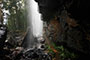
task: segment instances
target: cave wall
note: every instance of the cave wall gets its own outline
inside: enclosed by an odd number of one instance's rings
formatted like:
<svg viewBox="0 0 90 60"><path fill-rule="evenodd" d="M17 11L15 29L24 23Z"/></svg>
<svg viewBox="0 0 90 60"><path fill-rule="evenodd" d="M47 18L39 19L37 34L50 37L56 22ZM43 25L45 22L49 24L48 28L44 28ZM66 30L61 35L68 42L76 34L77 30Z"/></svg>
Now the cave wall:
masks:
<svg viewBox="0 0 90 60"><path fill-rule="evenodd" d="M42 20L47 23L47 27L45 26L46 35L50 38L48 39L54 42L58 45L62 45L72 50L78 51L85 54L90 54L90 24L89 19L90 19L89 15L90 11L89 12L90 8L89 10L90 6L90 3L89 5L90 1L89 0L85 1L86 0L66 0L68 1L64 0L36 0L36 2L37 2L39 6L39 10L42 15Z"/></svg>

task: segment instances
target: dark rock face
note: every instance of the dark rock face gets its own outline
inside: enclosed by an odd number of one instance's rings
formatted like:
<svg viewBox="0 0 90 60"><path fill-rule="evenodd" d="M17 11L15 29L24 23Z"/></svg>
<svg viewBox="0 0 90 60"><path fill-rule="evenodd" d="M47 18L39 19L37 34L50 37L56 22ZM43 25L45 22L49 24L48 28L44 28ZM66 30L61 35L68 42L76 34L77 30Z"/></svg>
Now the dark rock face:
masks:
<svg viewBox="0 0 90 60"><path fill-rule="evenodd" d="M65 1L66 0L36 0L34 1L38 2L39 6L40 6L48 8L56 8L63 4Z"/></svg>
<svg viewBox="0 0 90 60"><path fill-rule="evenodd" d="M80 54L84 56L85 59L85 55L86 57L88 55L89 57L90 51L89 53L90 47L90 38L89 40L90 33L89 35L88 31L87 31L82 28L84 27L79 24L73 19L68 16L65 16L68 14L63 13L55 20L51 20L48 25L46 29L45 27L46 31L45 31L47 38L48 36L49 40L53 42L58 46L62 45L69 50L69 51L74 52L77 54ZM62 14L66 14L64 15L62 15ZM88 37L87 35L88 33Z"/></svg>
<svg viewBox="0 0 90 60"><path fill-rule="evenodd" d="M86 0L66 0L68 1L62 0L45 0L39 1L41 0L35 0L37 1L39 6L40 12L42 15L43 21L45 21L49 24L48 25L46 29L47 32L46 31L47 36L51 37L48 39L54 42L58 45L62 45L69 49L74 51L78 53L79 52L85 54L84 56L86 55L90 55L90 30L89 32L90 28L90 21L89 23L90 16L89 18L90 10L89 12L90 8L90 3L89 5L90 1L89 0L85 1ZM48 31L50 33L47 33ZM54 24L53 22L54 20ZM44 3L45 2L47 3Z"/></svg>
<svg viewBox="0 0 90 60"><path fill-rule="evenodd" d="M16 56L14 60L18 59L19 60L52 60L51 56L47 53L46 53L40 49L34 48L36 49L28 49L24 51L17 55L17 58Z"/></svg>
<svg viewBox="0 0 90 60"><path fill-rule="evenodd" d="M82 52L87 54L88 52L89 54L90 46L89 44L90 42L87 38L87 35L88 31L86 31L84 27L88 27L83 24L85 26L80 25L82 24L77 23L77 21L71 18L70 19L67 15L65 18L65 15L63 19L62 16L61 16L59 20L60 20L61 25L63 32L59 35L61 35L61 40L64 40L62 41L67 45L65 46L70 47ZM63 12L63 14L64 14L64 13ZM62 20L63 20L63 21L62 22ZM75 22L76 22L76 23L75 24ZM86 32L87 32L87 33L86 34ZM62 38L63 38L64 39L62 39Z"/></svg>
<svg viewBox="0 0 90 60"><path fill-rule="evenodd" d="M26 59L25 60L27 59L34 60L32 59L37 60L52 60L50 55L39 49L31 49L33 50L29 50L24 53L24 55Z"/></svg>
<svg viewBox="0 0 90 60"><path fill-rule="evenodd" d="M55 17L55 14L59 13L64 9L65 9L72 15L69 15L77 20L78 18L78 20L83 19L84 19L84 20L89 18L89 12L90 14L89 9L90 11L89 7L90 9L90 3L89 5L90 1L89 0L85 1L86 0L36 0L34 1L38 2L40 13L42 14L43 18L43 20L47 20L45 21L50 20L54 15ZM82 19L82 17L83 17L83 18Z"/></svg>
<svg viewBox="0 0 90 60"><path fill-rule="evenodd" d="M42 17L43 21L48 21L55 16L57 11L62 9L62 4L66 1L64 0L36 0L34 1L38 2L39 8L40 14L41 12L43 19Z"/></svg>
<svg viewBox="0 0 90 60"><path fill-rule="evenodd" d="M0 49L2 49L4 47L5 41L7 37L7 27L3 25L0 25Z"/></svg>
<svg viewBox="0 0 90 60"><path fill-rule="evenodd" d="M33 38L35 37L33 35L30 28L28 28L28 29L22 42L21 46L25 48L25 49L30 48L32 48L35 44L36 42L37 44L37 40Z"/></svg>
<svg viewBox="0 0 90 60"><path fill-rule="evenodd" d="M90 12L90 0L84 1L86 0L73 0L73 1L70 7L68 8L67 9L68 12L71 13L71 16L76 19L79 20L86 20L90 18L89 16Z"/></svg>

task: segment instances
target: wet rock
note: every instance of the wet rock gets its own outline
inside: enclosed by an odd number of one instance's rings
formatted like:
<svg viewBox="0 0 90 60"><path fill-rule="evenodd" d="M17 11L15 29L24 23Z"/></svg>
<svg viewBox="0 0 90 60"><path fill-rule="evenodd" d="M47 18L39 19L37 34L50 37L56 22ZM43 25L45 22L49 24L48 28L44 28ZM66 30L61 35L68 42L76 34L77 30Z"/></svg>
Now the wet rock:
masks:
<svg viewBox="0 0 90 60"><path fill-rule="evenodd" d="M83 27L81 24L77 23L76 24L77 20L71 18L67 15L68 14L62 13L66 15L61 15L57 18L60 18L57 20L56 18L56 20L52 20L50 21L48 26L46 27L49 27L45 29L47 30L46 32L46 36L51 38L48 39L53 42L58 46L61 46L62 45L70 51L75 53L81 56L85 56L85 57L89 56L90 52L89 53L90 47L90 43L89 39L86 39L88 33L90 35L88 30L86 30L90 28L84 28L88 26L84 24L83 23ZM47 31L51 34L48 35ZM71 23L71 19L75 21L73 21ZM66 19L70 18L69 20ZM54 21L54 23L52 22ZM55 23L56 22L58 23Z"/></svg>
<svg viewBox="0 0 90 60"><path fill-rule="evenodd" d="M45 24L45 29L46 35L49 39L50 40L54 42L54 44L55 42L57 46L63 45L64 46L71 51L72 51L82 54L83 56L87 55L86 56L88 55L89 57L90 53L90 41L89 37L90 35L90 31L88 30L90 30L89 26L90 28L90 21L89 23L90 16L89 18L90 10L90 3L89 5L90 1L89 0L85 1L85 0L80 1L82 0L66 0L68 1L62 0L41 0L43 1L36 0L38 3L40 12L42 15L42 20L46 22L47 24L47 28ZM45 2L47 3L44 3Z"/></svg>
<svg viewBox="0 0 90 60"><path fill-rule="evenodd" d="M32 33L30 28L28 28L26 33L21 44L22 47L24 47L24 49L30 48L34 48L33 47L37 42L37 38L36 40Z"/></svg>
<svg viewBox="0 0 90 60"><path fill-rule="evenodd" d="M0 25L0 49L2 49L4 47L6 38L7 38L7 27L4 25Z"/></svg>
<svg viewBox="0 0 90 60"><path fill-rule="evenodd" d="M27 59L34 60L52 60L50 55L47 53L46 53L40 49L35 49L37 48L33 49L29 49L23 53L23 56L25 60L29 60Z"/></svg>
<svg viewBox="0 0 90 60"><path fill-rule="evenodd" d="M38 43L44 44L45 43L45 39L41 36L42 37L37 37Z"/></svg>

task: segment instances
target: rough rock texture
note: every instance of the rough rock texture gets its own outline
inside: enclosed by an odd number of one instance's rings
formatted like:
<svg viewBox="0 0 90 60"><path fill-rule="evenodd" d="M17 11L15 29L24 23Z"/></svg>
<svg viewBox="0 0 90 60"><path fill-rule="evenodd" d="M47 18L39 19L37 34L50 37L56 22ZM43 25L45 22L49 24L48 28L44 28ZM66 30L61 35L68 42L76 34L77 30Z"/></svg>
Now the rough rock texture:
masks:
<svg viewBox="0 0 90 60"><path fill-rule="evenodd" d="M4 47L6 38L7 38L7 27L4 25L0 25L0 49L2 49Z"/></svg>
<svg viewBox="0 0 90 60"><path fill-rule="evenodd" d="M89 23L90 16L89 18L90 10L89 12L90 8L90 3L89 5L90 1L89 0L85 1L86 0L66 0L68 1L62 0L41 0L43 1L39 0L35 0L37 1L39 6L40 12L42 15L42 17L43 21L47 22L47 27L45 27L45 30L48 37L49 35L49 40L53 41L54 42L58 45L62 45L69 49L70 50L71 50L78 53L78 52L84 54L89 56L90 54L90 21Z"/></svg>
<svg viewBox="0 0 90 60"><path fill-rule="evenodd" d="M21 46L25 48L26 50L28 48L32 48L35 44L37 41L38 40L34 39L34 37L32 33L31 34L31 30L32 29L28 28L24 38L23 39L22 44L21 42Z"/></svg>

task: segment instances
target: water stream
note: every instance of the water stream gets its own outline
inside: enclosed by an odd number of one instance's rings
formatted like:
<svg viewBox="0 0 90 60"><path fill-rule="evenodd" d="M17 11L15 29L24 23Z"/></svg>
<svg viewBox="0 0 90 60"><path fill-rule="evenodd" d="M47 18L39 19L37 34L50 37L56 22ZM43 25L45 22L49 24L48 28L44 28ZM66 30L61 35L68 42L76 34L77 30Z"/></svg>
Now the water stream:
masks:
<svg viewBox="0 0 90 60"><path fill-rule="evenodd" d="M28 39L28 46L31 47L35 45L36 43L37 45L37 41L35 40L38 40L33 38L35 37L39 37L43 35L43 22L41 20L41 14L39 12L38 5L39 4L34 1L36 0L28 0L27 3L28 17L30 28L30 35Z"/></svg>
<svg viewBox="0 0 90 60"><path fill-rule="evenodd" d="M28 0L29 6L28 10L29 9L30 18L29 19L32 26L32 31L34 36L41 36L42 35L43 23L41 20L41 15L38 10L40 10L38 8L38 4L33 0Z"/></svg>

